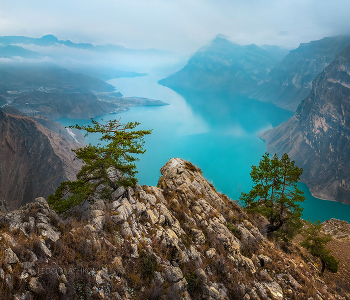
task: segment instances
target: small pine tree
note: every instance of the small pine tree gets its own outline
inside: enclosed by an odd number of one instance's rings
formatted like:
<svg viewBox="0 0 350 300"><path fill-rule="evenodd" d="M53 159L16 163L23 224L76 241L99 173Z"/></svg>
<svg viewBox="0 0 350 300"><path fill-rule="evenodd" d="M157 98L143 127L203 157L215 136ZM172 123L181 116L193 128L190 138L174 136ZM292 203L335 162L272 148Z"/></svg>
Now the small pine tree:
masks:
<svg viewBox="0 0 350 300"><path fill-rule="evenodd" d="M120 186L132 186L138 181L135 177L137 170L134 162L138 160L134 155L140 154L144 154L143 146L144 142L143 137L151 132L151 130L144 130L134 131L133 129L141 123L135 122L130 122L126 124L121 124L119 120L112 120L102 124L92 119L92 125L84 126L77 125L69 127L86 131L85 137L90 133L98 133L103 134L99 141L104 141L108 143L104 145L99 144L95 145L90 144L82 148L74 149L76 158L82 160L83 164L81 169L78 173L75 181L68 181L62 182L55 192L48 197L48 202L55 211L59 212L63 212L76 205L81 204L90 198L97 190L99 186L109 187L107 190L115 190ZM122 174L116 182L112 180L110 175L111 170ZM106 188L99 191L100 195L106 194Z"/></svg>
<svg viewBox="0 0 350 300"><path fill-rule="evenodd" d="M301 246L305 247L310 253L312 255L319 258L321 260L322 266L321 273L323 274L326 269L335 274L338 270L338 265L339 261L336 260L334 256L330 255L330 250L326 249L325 246L328 242L332 240L331 235L321 235L322 224L319 219L316 223L309 221L308 227L303 233L305 241L301 242Z"/></svg>
<svg viewBox="0 0 350 300"><path fill-rule="evenodd" d="M279 237L286 241L291 238L303 227L300 219L303 209L298 202L303 202L305 198L302 191L297 188L297 182L298 182L303 170L295 165L295 161L291 161L286 152L280 160L276 154L270 158L268 153L265 153L260 161L258 166L252 166L252 170L250 174L253 182L253 187L249 193L242 192L240 198L248 212L257 212L262 214L268 219L267 232L269 234L276 232Z"/></svg>

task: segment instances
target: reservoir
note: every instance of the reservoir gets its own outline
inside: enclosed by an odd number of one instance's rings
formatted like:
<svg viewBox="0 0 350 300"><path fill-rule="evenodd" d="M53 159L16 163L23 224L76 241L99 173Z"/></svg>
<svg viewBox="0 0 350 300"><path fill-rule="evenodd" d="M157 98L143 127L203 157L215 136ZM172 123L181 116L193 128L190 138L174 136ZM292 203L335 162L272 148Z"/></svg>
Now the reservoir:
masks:
<svg viewBox="0 0 350 300"><path fill-rule="evenodd" d="M149 75L144 77L111 79L108 83L113 85L125 96L130 97L135 96L161 100L169 104L165 106L150 106L134 107L123 113L100 116L96 120L121 119L122 122L137 121L141 123L138 129L153 129L152 134L145 137L145 145L146 153L140 156L140 160L137 164L138 180L141 185L156 185L161 175L159 170L170 158L177 157L190 161L201 169L205 178L214 185L217 190L227 195L233 200L238 200L241 191L248 192L252 184L249 173L252 165L257 165L266 150L265 142L256 136L260 132L278 126L293 116L293 112L279 108L272 104L250 99L240 96L231 96L223 94L197 93L178 93L156 82L164 77ZM303 219L309 219L313 221L333 218L350 221L350 205L318 199L312 196L306 184L299 183L299 187L305 194L306 198L304 205ZM67 126L77 124L83 125L91 124L90 120L75 120L62 118L58 121ZM93 144L98 142L98 137L90 135L85 141Z"/></svg>

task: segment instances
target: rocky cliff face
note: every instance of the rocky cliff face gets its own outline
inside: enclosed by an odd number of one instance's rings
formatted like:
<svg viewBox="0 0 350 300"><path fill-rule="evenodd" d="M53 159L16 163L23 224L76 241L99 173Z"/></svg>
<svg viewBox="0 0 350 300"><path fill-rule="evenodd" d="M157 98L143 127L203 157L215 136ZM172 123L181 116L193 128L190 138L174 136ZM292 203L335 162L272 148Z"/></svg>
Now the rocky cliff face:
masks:
<svg viewBox="0 0 350 300"><path fill-rule="evenodd" d="M60 182L69 179L73 179L80 168L81 164L77 161L73 161L74 156L71 150L79 145L73 138L65 137L48 129L29 117L17 114L7 114L0 110L0 199L6 200L9 209L13 209L31 201L39 195L43 195L47 196L54 192ZM66 131L62 126L61 131Z"/></svg>
<svg viewBox="0 0 350 300"><path fill-rule="evenodd" d="M301 101L307 97L311 90L313 79L328 65L334 60L336 56L346 48L350 43L350 36L337 36L335 37L327 37L320 40L300 44L298 48L289 52L289 54L271 70L262 86L261 92L254 95L257 99L271 102L283 108L295 111Z"/></svg>
<svg viewBox="0 0 350 300"><path fill-rule="evenodd" d="M348 150L350 146L350 106L349 102L350 96L350 45L327 67L315 78L310 94L299 106L294 116L290 120L276 128L260 134L260 137L266 141L268 152L280 155L286 152L304 171L301 179L307 184L314 195L320 198L334 200L350 204L350 172L348 165L350 154Z"/></svg>
<svg viewBox="0 0 350 300"><path fill-rule="evenodd" d="M3 297L18 299L218 299L264 299L268 300L297 299L350 299L344 291L342 296L318 277L317 268L305 252L302 259L298 246L291 246L286 254L263 235L264 219L258 216L248 216L237 204L218 192L203 177L200 170L189 162L176 158L169 161L161 170L162 175L157 187L135 185L134 189L121 187L113 192L111 199L92 199L92 203L78 221L76 214L63 220L49 208L44 198L39 198L18 210L11 213L0 213L0 255L2 262L0 269L0 290Z"/></svg>

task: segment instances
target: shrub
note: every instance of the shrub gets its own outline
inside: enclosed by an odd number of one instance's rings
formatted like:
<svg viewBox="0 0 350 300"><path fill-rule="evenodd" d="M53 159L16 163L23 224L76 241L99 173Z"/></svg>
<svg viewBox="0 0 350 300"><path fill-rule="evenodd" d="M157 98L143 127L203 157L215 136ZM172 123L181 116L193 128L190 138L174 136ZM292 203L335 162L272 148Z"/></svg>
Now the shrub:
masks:
<svg viewBox="0 0 350 300"><path fill-rule="evenodd" d="M235 226L232 223L228 223L227 226L227 228L231 231L233 235L239 239L243 238L242 237L241 231Z"/></svg>

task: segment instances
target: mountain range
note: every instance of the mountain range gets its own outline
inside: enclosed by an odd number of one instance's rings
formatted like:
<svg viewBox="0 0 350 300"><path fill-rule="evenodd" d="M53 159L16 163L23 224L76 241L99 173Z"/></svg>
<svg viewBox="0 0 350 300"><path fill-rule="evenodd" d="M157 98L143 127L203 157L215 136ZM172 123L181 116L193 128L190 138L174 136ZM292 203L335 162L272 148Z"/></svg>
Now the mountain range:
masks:
<svg viewBox="0 0 350 300"><path fill-rule="evenodd" d="M312 80L343 50L350 44L350 36L327 37L320 40L302 44L296 49L291 51L283 58L284 48L263 45L259 47L255 45L242 46L231 42L224 37L218 36L211 42L196 52L183 69L159 81L159 83L180 92L184 90L209 91L217 91L248 96L258 100L271 102L283 108L294 111L300 103L310 92Z"/></svg>

